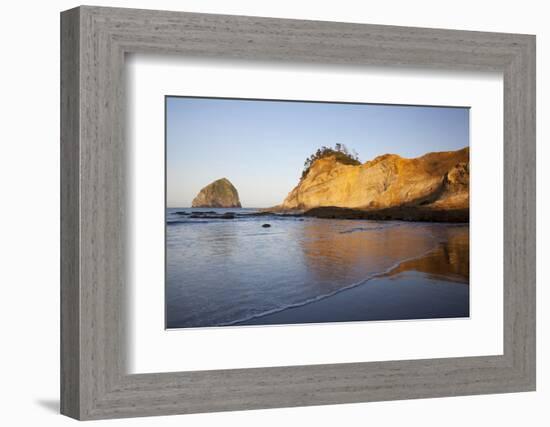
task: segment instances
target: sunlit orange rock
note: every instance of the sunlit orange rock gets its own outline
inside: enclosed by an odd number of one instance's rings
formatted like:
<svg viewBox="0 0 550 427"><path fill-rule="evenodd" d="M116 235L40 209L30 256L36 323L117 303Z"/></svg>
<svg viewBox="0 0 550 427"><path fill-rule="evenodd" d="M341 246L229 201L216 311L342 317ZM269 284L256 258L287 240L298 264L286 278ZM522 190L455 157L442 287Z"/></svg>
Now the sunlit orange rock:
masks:
<svg viewBox="0 0 550 427"><path fill-rule="evenodd" d="M321 158L313 163L308 173L288 195L284 201L278 208L287 211L306 211L320 207L348 208L372 212L390 212L393 216L400 208L414 216L415 212L452 211L469 212L469 146L457 151L429 153L417 158L410 159L391 154L382 155L361 165L345 165L336 161L334 157Z"/></svg>

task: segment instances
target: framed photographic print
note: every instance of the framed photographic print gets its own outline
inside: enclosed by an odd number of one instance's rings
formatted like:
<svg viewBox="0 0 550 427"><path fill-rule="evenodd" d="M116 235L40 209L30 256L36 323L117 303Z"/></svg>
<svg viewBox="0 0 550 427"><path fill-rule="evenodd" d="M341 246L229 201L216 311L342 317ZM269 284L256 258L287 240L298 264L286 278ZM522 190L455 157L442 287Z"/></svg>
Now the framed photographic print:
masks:
<svg viewBox="0 0 550 427"><path fill-rule="evenodd" d="M78 420L524 391L535 390L535 37L528 35L457 31L83 6L61 13L62 227L61 412Z"/></svg>
<svg viewBox="0 0 550 427"><path fill-rule="evenodd" d="M166 118L167 207L166 218L166 328L177 328L469 317L469 108L463 108L243 99L197 98L166 96ZM368 161L361 161L359 153L367 152Z"/></svg>

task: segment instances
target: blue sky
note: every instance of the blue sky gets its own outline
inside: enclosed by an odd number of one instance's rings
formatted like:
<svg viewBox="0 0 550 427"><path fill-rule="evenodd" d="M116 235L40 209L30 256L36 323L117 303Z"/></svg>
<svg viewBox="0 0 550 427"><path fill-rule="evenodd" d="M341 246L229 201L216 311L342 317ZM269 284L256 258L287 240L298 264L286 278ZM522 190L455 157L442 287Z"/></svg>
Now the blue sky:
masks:
<svg viewBox="0 0 550 427"><path fill-rule="evenodd" d="M323 145L332 147L337 143L342 143L359 154L360 161L364 162L384 153L392 153L407 157L416 157L428 152L456 150L469 145L469 110L464 108L405 106L366 104L348 104L201 98L168 97L166 103L167 207L188 207L200 189L214 180L227 177L237 188L243 207L269 207L280 203L298 182L305 159Z"/></svg>

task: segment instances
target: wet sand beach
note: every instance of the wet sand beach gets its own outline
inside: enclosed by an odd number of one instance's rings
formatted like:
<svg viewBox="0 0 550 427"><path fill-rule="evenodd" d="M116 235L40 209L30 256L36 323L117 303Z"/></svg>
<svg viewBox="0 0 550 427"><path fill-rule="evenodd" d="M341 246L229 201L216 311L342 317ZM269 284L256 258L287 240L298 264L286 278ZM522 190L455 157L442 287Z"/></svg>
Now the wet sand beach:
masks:
<svg viewBox="0 0 550 427"><path fill-rule="evenodd" d="M244 209L234 210L230 220L228 210L219 209L213 213L196 214L190 209L169 211L167 231L167 328L203 327L233 325L281 324L424 318L469 317L469 225L463 224L424 223L419 222L327 219L265 215L244 215L251 212Z"/></svg>
<svg viewBox="0 0 550 427"><path fill-rule="evenodd" d="M413 319L469 317L469 290L467 265L461 261L468 256L468 246L462 237L445 243L433 251L419 258L404 262L389 272L368 280L364 283L317 301L251 319L237 325L261 325L311 323L323 323L328 317L333 322L358 321L407 320Z"/></svg>

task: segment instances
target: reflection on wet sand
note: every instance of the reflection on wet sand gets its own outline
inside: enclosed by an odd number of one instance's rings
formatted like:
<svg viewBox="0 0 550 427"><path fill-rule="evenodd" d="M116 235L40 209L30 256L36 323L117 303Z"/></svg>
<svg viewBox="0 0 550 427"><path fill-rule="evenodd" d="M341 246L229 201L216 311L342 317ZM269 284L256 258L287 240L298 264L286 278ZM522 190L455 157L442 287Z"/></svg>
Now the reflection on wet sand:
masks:
<svg viewBox="0 0 550 427"><path fill-rule="evenodd" d="M393 276L406 271L417 271L431 276L435 278L442 277L448 280L464 283L469 283L469 227L453 227L442 230L446 238L439 246L439 247L423 256L403 262L386 274L386 276Z"/></svg>
<svg viewBox="0 0 550 427"><path fill-rule="evenodd" d="M249 217L226 221L198 219L167 226L166 293L167 328L202 327L241 324L270 324L417 318L467 317L469 308L468 263L468 224L415 223L400 221L342 220L310 218L269 218L270 228L261 227L267 220L263 217Z"/></svg>
<svg viewBox="0 0 550 427"><path fill-rule="evenodd" d="M348 277L350 284L374 274L378 275L386 271L392 274L412 270L447 278L454 281L467 282L469 274L469 227L461 225L454 226L444 225L440 226L402 223L382 224L373 222L363 223L359 228L355 221L337 223L341 229L335 232L333 222L329 224L322 221L316 221L304 225L301 246L308 269L320 284Z"/></svg>
<svg viewBox="0 0 550 427"><path fill-rule="evenodd" d="M319 286L328 287L330 282L339 280L350 271L375 271L362 282L306 304L292 307L238 323L244 325L309 323L442 318L463 318L469 315L469 227L465 225L433 225L427 226L398 223L388 226L368 229L357 227L351 234L344 230L338 233L327 232L325 223L317 222L308 225L303 231L309 237L303 240L302 248L309 270L314 274Z"/></svg>

